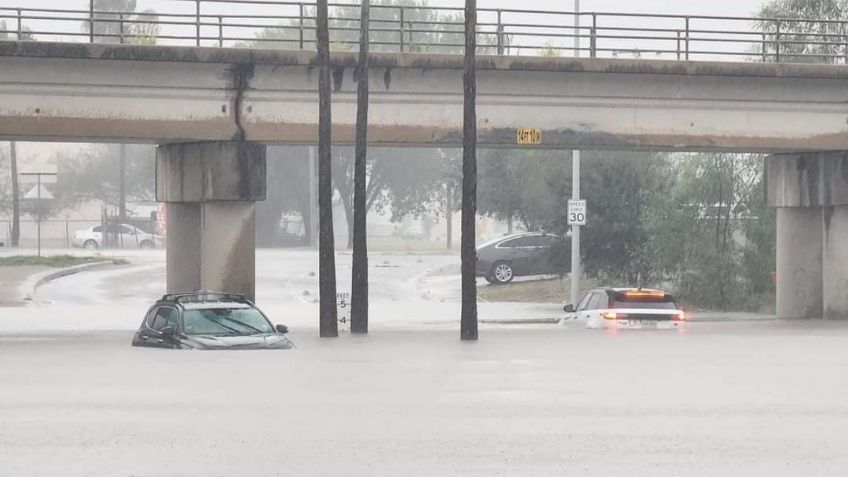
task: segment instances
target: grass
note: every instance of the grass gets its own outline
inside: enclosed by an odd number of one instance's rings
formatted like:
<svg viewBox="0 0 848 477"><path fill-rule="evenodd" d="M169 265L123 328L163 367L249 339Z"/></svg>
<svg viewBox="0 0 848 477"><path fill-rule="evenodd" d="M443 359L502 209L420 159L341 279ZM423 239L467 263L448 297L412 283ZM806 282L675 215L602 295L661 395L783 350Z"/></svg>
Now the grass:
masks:
<svg viewBox="0 0 848 477"><path fill-rule="evenodd" d="M0 267L7 266L44 266L58 268L64 268L98 261L109 260L102 257L63 255L47 256L38 257L37 256L18 256L0 257ZM114 265L124 265L130 263L126 260L122 259L110 259Z"/></svg>
<svg viewBox="0 0 848 477"><path fill-rule="evenodd" d="M518 281L503 285L494 285L478 286L478 296L482 299L493 302L522 302L545 303L566 303L570 301L570 290L571 284L569 278L549 278L545 279ZM581 294L594 287L594 283L586 280L581 280Z"/></svg>

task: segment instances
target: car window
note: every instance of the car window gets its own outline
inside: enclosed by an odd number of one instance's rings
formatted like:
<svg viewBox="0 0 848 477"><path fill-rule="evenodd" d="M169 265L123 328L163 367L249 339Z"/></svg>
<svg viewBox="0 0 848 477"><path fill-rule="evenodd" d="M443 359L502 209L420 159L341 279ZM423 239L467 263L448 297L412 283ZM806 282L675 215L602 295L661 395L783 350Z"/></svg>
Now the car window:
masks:
<svg viewBox="0 0 848 477"><path fill-rule="evenodd" d="M152 318L152 321L148 319L148 325L152 330L160 331L167 326L177 326L177 319L178 313L176 309L169 307L160 307L156 312Z"/></svg>
<svg viewBox="0 0 848 477"><path fill-rule="evenodd" d="M551 243L546 237L541 235L536 235L538 236L533 236L525 237L525 241L526 245L523 246L543 247L547 247L551 245Z"/></svg>
<svg viewBox="0 0 848 477"><path fill-rule="evenodd" d="M609 297L607 293L608 292L599 292L598 295L599 299L597 304L596 309L608 309L609 307Z"/></svg>
<svg viewBox="0 0 848 477"><path fill-rule="evenodd" d="M526 247L535 246L535 242L532 240L536 237L532 236L523 236L525 237L520 237L507 241L500 245L502 247Z"/></svg>
<svg viewBox="0 0 848 477"><path fill-rule="evenodd" d="M92 232L100 232L102 231L102 227L101 226L97 226L92 229Z"/></svg>
<svg viewBox="0 0 848 477"><path fill-rule="evenodd" d="M503 248L509 248L518 247L520 242L520 238L515 238L517 239L513 239L505 241L499 244L498 247Z"/></svg>
<svg viewBox="0 0 848 477"><path fill-rule="evenodd" d="M122 234L134 234L134 231L130 228L126 226L121 226L120 229Z"/></svg>
<svg viewBox="0 0 848 477"><path fill-rule="evenodd" d="M592 310L598 309L598 304L600 296L598 293L593 293L588 303L587 308L587 309Z"/></svg>
<svg viewBox="0 0 848 477"><path fill-rule="evenodd" d="M258 310L251 308L241 308L237 309L227 308L211 308L207 309L191 309L185 311L184 320L185 333L189 335L225 335L240 334L247 335L261 333L272 333L273 329L270 323Z"/></svg>
<svg viewBox="0 0 848 477"><path fill-rule="evenodd" d="M588 293L581 299L577 306L576 310L579 311L585 310L591 297L591 293Z"/></svg>

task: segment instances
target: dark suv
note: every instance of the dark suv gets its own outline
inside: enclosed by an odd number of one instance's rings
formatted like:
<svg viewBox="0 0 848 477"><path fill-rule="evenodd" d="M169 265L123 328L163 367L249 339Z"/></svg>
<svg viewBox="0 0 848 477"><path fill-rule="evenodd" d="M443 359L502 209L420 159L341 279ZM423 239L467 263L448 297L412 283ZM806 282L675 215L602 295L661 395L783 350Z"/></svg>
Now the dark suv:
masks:
<svg viewBox="0 0 848 477"><path fill-rule="evenodd" d="M263 313L245 296L231 293L199 292L195 293L175 294L165 295L150 308L132 341L132 346L178 349L289 349L294 346L285 336L289 329L284 325L273 325Z"/></svg>
<svg viewBox="0 0 848 477"><path fill-rule="evenodd" d="M554 250L561 237L556 235L538 232L509 235L480 245L477 249L477 257L476 274L485 278L489 283L502 284L512 281L514 277L530 275L549 274L557 272L557 262L554 258Z"/></svg>

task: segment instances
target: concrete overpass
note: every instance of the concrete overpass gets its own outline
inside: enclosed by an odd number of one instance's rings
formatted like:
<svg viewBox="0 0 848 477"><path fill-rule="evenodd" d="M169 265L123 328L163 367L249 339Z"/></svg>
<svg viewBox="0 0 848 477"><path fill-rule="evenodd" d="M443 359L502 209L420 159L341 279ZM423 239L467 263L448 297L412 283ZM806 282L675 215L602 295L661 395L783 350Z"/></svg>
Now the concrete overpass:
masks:
<svg viewBox="0 0 848 477"><path fill-rule="evenodd" d="M844 66L746 63L482 56L479 60L479 140L483 146L514 146L517 127L541 128L543 148L683 149L768 152L848 149L848 71ZM314 52L31 42L0 42L0 138L72 141L182 142L231 140L243 131L245 140L265 143L314 144L317 139L317 80ZM459 55L374 54L369 137L376 145L457 145L461 143L462 59ZM334 105L334 142L352 143L355 120L355 55L338 53L333 56L335 86Z"/></svg>
<svg viewBox="0 0 848 477"><path fill-rule="evenodd" d="M482 147L514 147L518 128L539 128L542 132L541 148L662 149L777 153L767 162L768 204L778 209L778 314L785 317L848 318L848 157L848 105L848 68L828 65L513 57L480 57L479 62L478 128ZM317 75L315 55L309 52L0 41L0 138L49 141L148 142L160 144L157 160L157 198L168 203L168 291L223 289L254 293L254 201L265 199L264 143L309 144L317 141ZM409 54L373 54L370 141L385 145L459 145L461 140L462 58L455 56ZM351 143L355 122L355 55L334 54L334 142Z"/></svg>

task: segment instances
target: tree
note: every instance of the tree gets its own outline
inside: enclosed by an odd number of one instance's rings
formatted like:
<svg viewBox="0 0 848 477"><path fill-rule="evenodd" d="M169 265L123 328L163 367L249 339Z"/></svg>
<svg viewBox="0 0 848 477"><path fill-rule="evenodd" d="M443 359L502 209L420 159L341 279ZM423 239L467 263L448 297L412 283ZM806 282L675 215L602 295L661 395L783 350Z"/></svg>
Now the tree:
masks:
<svg viewBox="0 0 848 477"><path fill-rule="evenodd" d="M848 52L848 48L845 44L845 39L848 34L848 0L772 0L761 7L757 16L766 19L755 22L755 27L764 33L764 42L756 48L756 53L767 61L781 62L828 63L842 63ZM834 21L814 21L816 20L836 20Z"/></svg>
<svg viewBox="0 0 848 477"><path fill-rule="evenodd" d="M63 208L72 208L84 202L94 200L101 201L108 206L119 208L121 203L120 160L120 145L96 145L84 149L74 150L73 154L63 151L56 154L56 159L61 177L57 184L55 196L57 205ZM125 196L134 201L155 201L154 187L155 181L155 147L148 145L126 145L125 173L126 181Z"/></svg>
<svg viewBox="0 0 848 477"><path fill-rule="evenodd" d="M330 53L328 21L328 9L327 0L317 0L317 42L319 73L319 142L318 147L319 231L319 332L321 337L338 337L338 330L336 300L336 280L335 273L333 219L332 210L332 199L331 100Z"/></svg>
<svg viewBox="0 0 848 477"><path fill-rule="evenodd" d="M0 21L0 40L7 40L11 39L14 40L31 41L36 40L30 28L25 26L21 28L20 36L18 33L19 32L10 30L9 29L5 21Z"/></svg>
<svg viewBox="0 0 848 477"><path fill-rule="evenodd" d="M367 243L366 174L369 80L369 14L370 0L361 0L361 8L359 58L357 81L357 104L356 145L354 171L354 201L352 279L351 312L351 333L368 333L368 258Z"/></svg>
<svg viewBox="0 0 848 477"><path fill-rule="evenodd" d="M774 227L767 231L773 222L773 213L764 209L762 159L741 154L698 154L679 156L673 159L673 177L666 193L649 212L645 219L648 224L648 253L656 267L656 275L672 281L680 297L686 302L707 308L725 310L747 305L753 293L768 293L771 288L767 272L760 270L761 266L768 267L774 260L767 255L773 252ZM744 262L759 262L755 268L746 271Z"/></svg>
<svg viewBox="0 0 848 477"><path fill-rule="evenodd" d="M462 284L461 339L476 341L478 337L477 315L476 270L476 228L475 224L477 211L476 202L477 175L476 152L477 139L476 114L476 27L477 21L476 0L466 0L465 9L465 64L463 77L464 93L463 144L462 195L461 277Z"/></svg>
<svg viewBox="0 0 848 477"><path fill-rule="evenodd" d="M310 160L309 147L299 146L268 146L267 153L267 196L265 201L258 202L256 208L257 246L278 246L282 244L281 235L280 225L283 215L294 213L302 218L304 226L304 237L297 245L312 244L312 226L313 212L310 200Z"/></svg>
<svg viewBox="0 0 848 477"><path fill-rule="evenodd" d="M160 26L156 23L159 18L155 11L150 9L140 12L136 12L137 6L137 0L94 0L93 6L94 12L93 21L83 20L81 27L83 32L93 33L94 41L98 43L108 43L155 44L160 31Z"/></svg>

